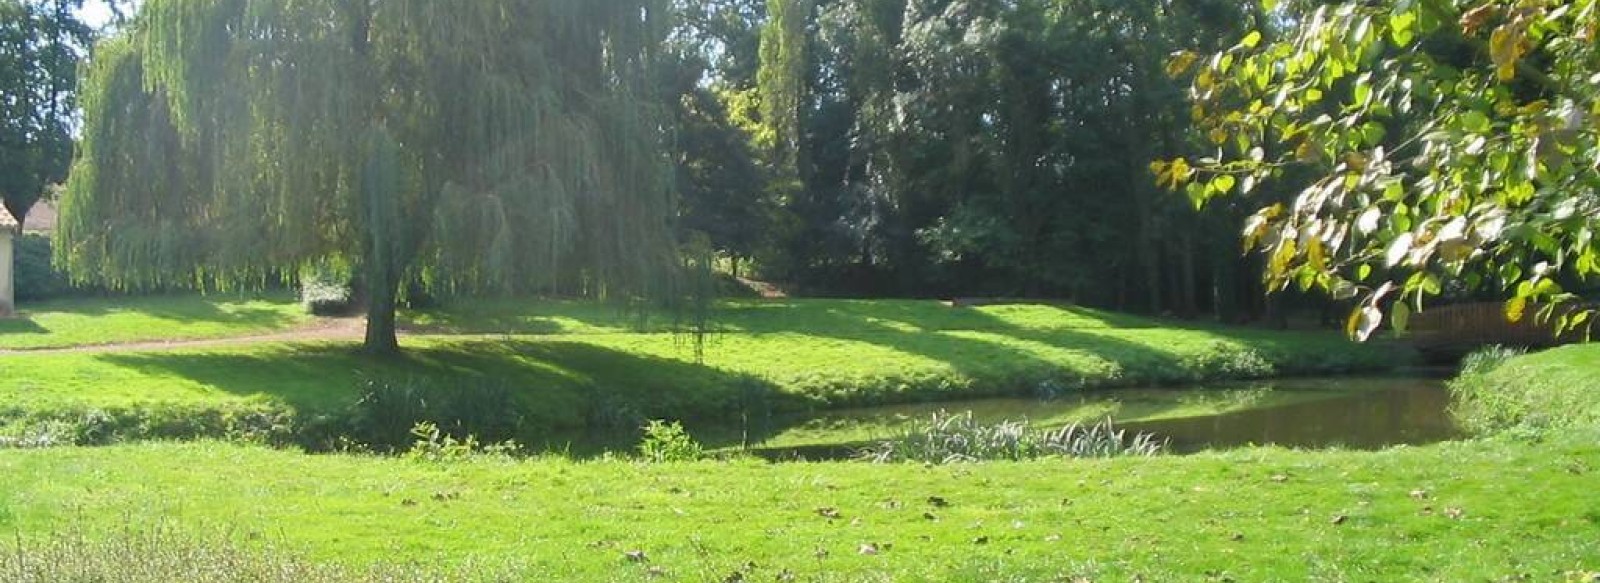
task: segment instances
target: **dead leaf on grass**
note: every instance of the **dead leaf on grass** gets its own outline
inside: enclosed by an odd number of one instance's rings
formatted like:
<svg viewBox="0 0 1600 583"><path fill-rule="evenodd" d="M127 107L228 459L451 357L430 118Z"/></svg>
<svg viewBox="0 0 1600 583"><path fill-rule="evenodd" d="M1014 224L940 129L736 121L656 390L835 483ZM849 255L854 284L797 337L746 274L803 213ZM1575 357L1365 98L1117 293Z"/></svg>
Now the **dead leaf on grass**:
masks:
<svg viewBox="0 0 1600 583"><path fill-rule="evenodd" d="M1342 525L1348 520L1348 516L1342 514L1336 515L1331 519L1331 523L1335 525Z"/></svg>

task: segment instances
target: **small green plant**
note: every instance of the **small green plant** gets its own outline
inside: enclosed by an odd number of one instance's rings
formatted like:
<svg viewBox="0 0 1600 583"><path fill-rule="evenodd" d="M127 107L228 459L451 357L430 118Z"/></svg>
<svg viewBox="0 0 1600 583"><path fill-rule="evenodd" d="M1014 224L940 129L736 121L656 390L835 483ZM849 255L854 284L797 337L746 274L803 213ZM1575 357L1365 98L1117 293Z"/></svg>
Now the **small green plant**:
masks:
<svg viewBox="0 0 1600 583"><path fill-rule="evenodd" d="M970 412L955 414L940 412L933 415L928 421L915 423L904 429L898 437L883 441L860 452L856 459L875 463L918 462L942 464L981 461L1015 461L1045 457L1096 457L1151 456L1163 452L1166 443L1149 434L1139 434L1129 437L1124 430L1116 430L1109 419L1093 425L1072 424L1056 430L1034 430L1027 421L1004 421L994 424L984 424L976 421Z"/></svg>
<svg viewBox="0 0 1600 583"><path fill-rule="evenodd" d="M428 422L419 422L412 428L411 433L415 438L412 447L406 452L405 458L430 462L456 462L485 457L494 458L509 458L521 450L520 446L513 441L507 441L491 444L482 443L474 436L468 435L460 439L443 431L435 424Z"/></svg>
<svg viewBox="0 0 1600 583"><path fill-rule="evenodd" d="M644 436L639 445L639 452L643 459L655 463L693 461L701 458L704 453L703 446L691 437L678 421L669 422L658 420L651 420L643 428Z"/></svg>

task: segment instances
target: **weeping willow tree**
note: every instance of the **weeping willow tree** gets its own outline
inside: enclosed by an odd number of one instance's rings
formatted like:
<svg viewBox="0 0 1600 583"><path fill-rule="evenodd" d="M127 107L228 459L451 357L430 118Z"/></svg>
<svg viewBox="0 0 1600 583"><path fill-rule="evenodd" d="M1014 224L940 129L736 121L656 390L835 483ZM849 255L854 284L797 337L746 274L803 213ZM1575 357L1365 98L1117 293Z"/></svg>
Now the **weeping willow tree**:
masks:
<svg viewBox="0 0 1600 583"><path fill-rule="evenodd" d="M667 18L665 0L473 0L148 0L132 25L99 49L86 74L82 147L62 204L58 260L74 277L128 289L183 285L225 287L255 284L313 261L338 258L360 266L369 302L366 347L374 352L395 352L395 306L400 283L417 277L434 288L466 293L522 289L574 273L596 296L659 297L672 294L678 257L672 239L672 176L664 151L664 110L650 79Z"/></svg>

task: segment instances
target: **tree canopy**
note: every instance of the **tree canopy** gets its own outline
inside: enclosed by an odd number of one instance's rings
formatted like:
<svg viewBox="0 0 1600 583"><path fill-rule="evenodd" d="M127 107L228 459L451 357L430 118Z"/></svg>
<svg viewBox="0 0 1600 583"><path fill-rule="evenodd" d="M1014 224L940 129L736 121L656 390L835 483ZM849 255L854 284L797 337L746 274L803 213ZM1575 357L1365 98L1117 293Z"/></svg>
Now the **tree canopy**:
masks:
<svg viewBox="0 0 1600 583"><path fill-rule="evenodd" d="M1386 316L1401 330L1412 313L1440 295L1508 297L1507 314L1519 320L1532 302L1571 299L1570 286L1584 284L1600 273L1600 102L1599 14L1595 0L1390 0L1324 5L1287 4L1274 11L1274 26L1245 34L1236 45L1208 57L1190 52L1176 54L1169 66L1174 75L1192 71L1194 114L1213 153L1202 158L1162 161L1153 166L1163 184L1184 188L1200 203L1231 194L1253 194L1266 183L1283 183L1296 193L1290 201L1264 203L1243 227L1246 244L1266 253L1266 275L1275 290L1295 285L1363 299L1347 324L1353 336L1368 337ZM1565 327L1582 324L1590 314L1576 311L1558 318Z"/></svg>
<svg viewBox="0 0 1600 583"><path fill-rule="evenodd" d="M86 75L82 148L66 192L60 234L63 263L74 276L132 289L177 283L224 286L263 280L307 262L338 256L361 266L369 301L368 348L394 351L395 291L402 281L417 277L435 288L468 291L517 291L562 280L595 295L668 294L677 263L671 231L673 173L664 149L666 111L653 75L666 31L665 2L656 0L492 0L449 4L424 0L148 0L127 30L103 43Z"/></svg>
<svg viewBox="0 0 1600 583"><path fill-rule="evenodd" d="M77 67L92 38L92 31L76 17L83 0L0 0L0 201L17 219L25 221L27 213L46 192L47 188L64 180L72 159L73 145L71 126L76 113Z"/></svg>
<svg viewBox="0 0 1600 583"><path fill-rule="evenodd" d="M64 202L60 262L76 276L128 288L254 284L329 258L360 266L371 305L369 346L392 350L395 290L408 283L464 294L561 290L616 297L674 296L681 253L673 239L690 238L767 278L816 294L1052 297L1100 307L1228 320L1278 319L1286 303L1358 303L1348 327L1362 337L1439 299L1506 299L1512 316L1582 293L1600 271L1597 247L1596 0L1385 0L1362 2L1173 0L493 0L443 7L429 0L148 0L122 30L99 46L85 73L81 145Z"/></svg>

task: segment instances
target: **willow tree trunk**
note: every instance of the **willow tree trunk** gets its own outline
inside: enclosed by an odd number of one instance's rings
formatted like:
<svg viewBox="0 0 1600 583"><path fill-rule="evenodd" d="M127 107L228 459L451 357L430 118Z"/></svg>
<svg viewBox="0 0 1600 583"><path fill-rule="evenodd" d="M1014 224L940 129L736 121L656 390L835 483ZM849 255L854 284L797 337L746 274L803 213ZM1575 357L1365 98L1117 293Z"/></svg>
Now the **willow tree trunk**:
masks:
<svg viewBox="0 0 1600 583"><path fill-rule="evenodd" d="M366 282L368 293L367 318L363 350L375 355L386 356L398 354L399 348L397 336L396 315L398 288L398 278L394 276L392 268L377 261L370 261L367 265Z"/></svg>
<svg viewBox="0 0 1600 583"><path fill-rule="evenodd" d="M401 194L398 144L384 127L373 128L367 139L367 159L361 170L362 196L366 221L364 239L366 282L369 298L364 350L377 355L393 355L399 352L395 321L398 289L405 263L401 256L405 234L400 205Z"/></svg>

